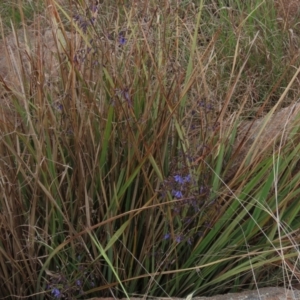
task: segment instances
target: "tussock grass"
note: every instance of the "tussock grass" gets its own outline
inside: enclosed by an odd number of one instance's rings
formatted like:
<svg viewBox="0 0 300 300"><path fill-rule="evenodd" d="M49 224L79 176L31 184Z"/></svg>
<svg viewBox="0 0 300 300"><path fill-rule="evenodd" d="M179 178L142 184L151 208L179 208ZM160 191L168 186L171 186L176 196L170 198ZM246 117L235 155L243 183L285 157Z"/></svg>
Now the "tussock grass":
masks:
<svg viewBox="0 0 300 300"><path fill-rule="evenodd" d="M296 101L299 94L297 83L299 68L299 53L289 47L289 32L279 25L272 1L248 1L242 5L235 1L170 2L148 1L141 3L102 1L101 5L88 6L83 0L77 7L49 0L42 18L52 33L48 38L54 41L55 72L49 72L50 67L45 58L47 44L40 38L31 41L25 38L25 57L21 46L16 55L6 46L7 60L13 65L17 80L12 84L1 77L3 93L2 101L0 152L0 229L0 289L2 297L81 298L96 296L128 297L136 294L156 296L210 295L272 285L290 286L298 281L299 177L299 118L294 118L291 130L257 152L256 147L273 111ZM270 113L240 163L236 176L229 176L244 145L234 147L240 119L256 117ZM34 18L34 30L41 30L40 18ZM13 25L13 37L18 44L19 34Z"/></svg>

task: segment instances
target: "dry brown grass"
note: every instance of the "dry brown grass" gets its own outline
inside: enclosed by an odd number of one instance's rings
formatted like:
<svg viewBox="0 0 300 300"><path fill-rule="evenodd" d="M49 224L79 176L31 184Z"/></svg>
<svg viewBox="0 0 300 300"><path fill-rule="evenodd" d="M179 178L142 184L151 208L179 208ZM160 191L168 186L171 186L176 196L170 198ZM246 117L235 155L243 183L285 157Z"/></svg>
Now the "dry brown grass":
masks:
<svg viewBox="0 0 300 300"><path fill-rule="evenodd" d="M276 3L276 4L278 8L278 13L283 17L288 17L292 18L296 16L299 12L300 6L300 1L298 0L277 0Z"/></svg>
<svg viewBox="0 0 300 300"><path fill-rule="evenodd" d="M300 11L300 1L298 0L275 0L275 5L277 9L279 19L282 19L285 28L290 28L290 27L295 21Z"/></svg>

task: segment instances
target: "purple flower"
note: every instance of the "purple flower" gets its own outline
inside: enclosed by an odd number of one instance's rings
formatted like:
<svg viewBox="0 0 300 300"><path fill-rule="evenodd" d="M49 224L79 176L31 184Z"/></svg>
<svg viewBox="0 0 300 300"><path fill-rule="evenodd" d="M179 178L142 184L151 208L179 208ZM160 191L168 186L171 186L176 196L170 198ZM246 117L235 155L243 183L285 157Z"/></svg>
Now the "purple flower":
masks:
<svg viewBox="0 0 300 300"><path fill-rule="evenodd" d="M96 19L95 17L91 17L90 20L91 24L93 24L94 26Z"/></svg>
<svg viewBox="0 0 300 300"><path fill-rule="evenodd" d="M212 229L212 226L211 222L206 221L204 224L207 228Z"/></svg>
<svg viewBox="0 0 300 300"><path fill-rule="evenodd" d="M207 194L209 192L208 188L204 186L200 186L199 190L199 194Z"/></svg>
<svg viewBox="0 0 300 300"><path fill-rule="evenodd" d="M170 237L170 233L166 233L163 238L164 240L168 240Z"/></svg>
<svg viewBox="0 0 300 300"><path fill-rule="evenodd" d="M125 99L128 103L128 105L132 107L132 103L129 92L128 88L125 88L122 92L122 94Z"/></svg>
<svg viewBox="0 0 300 300"><path fill-rule="evenodd" d="M182 192L180 191L173 190L172 194L178 199L182 198L183 196Z"/></svg>
<svg viewBox="0 0 300 300"><path fill-rule="evenodd" d="M178 235L178 237L177 235L175 239L177 243L180 243L183 239L184 238L180 235Z"/></svg>
<svg viewBox="0 0 300 300"><path fill-rule="evenodd" d="M190 182L191 178L190 174L184 177L184 182Z"/></svg>
<svg viewBox="0 0 300 300"><path fill-rule="evenodd" d="M98 4L93 5L92 3L90 6L90 10L94 13L98 12Z"/></svg>
<svg viewBox="0 0 300 300"><path fill-rule="evenodd" d="M62 293L58 290L60 289L54 288L53 288L51 292L52 295L56 298L60 298L61 294Z"/></svg>
<svg viewBox="0 0 300 300"><path fill-rule="evenodd" d="M192 219L188 217L189 218L185 218L184 220L185 224L190 224L192 221Z"/></svg>
<svg viewBox="0 0 300 300"><path fill-rule="evenodd" d="M81 282L78 278L76 281L76 285L79 286L81 286Z"/></svg>
<svg viewBox="0 0 300 300"><path fill-rule="evenodd" d="M180 183L178 184L183 184L185 181L183 177L179 175L175 175L174 178L175 182Z"/></svg>
<svg viewBox="0 0 300 300"><path fill-rule="evenodd" d="M176 214L179 214L181 212L181 208L179 206L175 206L173 209Z"/></svg>
<svg viewBox="0 0 300 300"><path fill-rule="evenodd" d="M123 46L124 45L125 45L127 41L125 37L124 36L120 36L119 39L119 44Z"/></svg>

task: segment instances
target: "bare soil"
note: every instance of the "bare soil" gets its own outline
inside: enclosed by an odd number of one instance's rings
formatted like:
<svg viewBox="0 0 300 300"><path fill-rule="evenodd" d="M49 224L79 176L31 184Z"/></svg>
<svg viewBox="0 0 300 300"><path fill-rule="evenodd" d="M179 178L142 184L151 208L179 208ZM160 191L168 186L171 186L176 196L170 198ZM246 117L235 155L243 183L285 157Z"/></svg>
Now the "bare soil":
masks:
<svg viewBox="0 0 300 300"><path fill-rule="evenodd" d="M263 288L256 291L247 291L240 293L233 293L222 295L215 296L211 297L193 297L192 300L300 300L300 291L296 290L288 290L283 288L273 287ZM185 300L188 298L154 298L148 297L146 299L161 300ZM115 300L117 299L111 298L91 298L88 300ZM129 298L132 300L141 300L146 298ZM121 300L126 300L125 298Z"/></svg>

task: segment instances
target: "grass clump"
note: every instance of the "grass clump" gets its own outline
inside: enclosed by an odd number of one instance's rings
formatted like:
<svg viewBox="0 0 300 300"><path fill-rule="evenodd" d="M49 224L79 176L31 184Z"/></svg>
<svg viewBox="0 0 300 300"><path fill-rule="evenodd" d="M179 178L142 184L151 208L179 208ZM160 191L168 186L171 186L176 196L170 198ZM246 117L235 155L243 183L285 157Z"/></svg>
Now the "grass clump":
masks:
<svg viewBox="0 0 300 300"><path fill-rule="evenodd" d="M293 84L299 72L297 65L299 58L282 46L288 39L288 33L277 24L274 7L267 1L249 1L243 7L233 0L226 4L220 1L192 3L146 1L138 6L128 1L117 5L109 1L87 5L83 2L78 7L49 1L43 17L48 27L42 29L48 33L46 43L43 35L28 39L31 30L41 32L40 19L36 17L33 28L26 28L22 43L15 26L11 36L20 47L13 53L6 42L6 58L14 78L9 80L2 75L0 162L1 182L0 210L1 230L0 289L3 297L80 298L95 296L130 296L138 294L157 296L209 295L277 284L291 285L295 281L298 255L297 237L299 208L296 200L299 196L298 147L298 118L294 119L292 129L277 144L272 141L257 152L261 130L236 167L237 158L241 158L243 143L236 147L239 117L254 117L259 113L293 102L298 91Z"/></svg>

